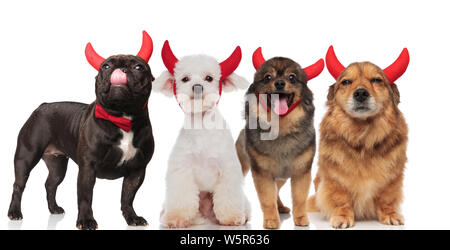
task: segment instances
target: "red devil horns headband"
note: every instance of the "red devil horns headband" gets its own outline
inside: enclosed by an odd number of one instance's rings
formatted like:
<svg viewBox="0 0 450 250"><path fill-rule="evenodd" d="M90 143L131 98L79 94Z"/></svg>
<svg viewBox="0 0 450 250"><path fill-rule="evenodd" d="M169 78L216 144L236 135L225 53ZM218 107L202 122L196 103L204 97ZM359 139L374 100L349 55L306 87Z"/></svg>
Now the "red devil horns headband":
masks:
<svg viewBox="0 0 450 250"><path fill-rule="evenodd" d="M143 36L142 45L140 50L137 55L139 57L148 62L152 54L153 50L153 43L151 38L146 31L143 31ZM85 53L87 59L91 66L98 70L105 59L97 54L90 43L86 44Z"/></svg>
<svg viewBox="0 0 450 250"><path fill-rule="evenodd" d="M228 77L228 76L234 72L240 63L242 56L241 48L238 45L236 48L229 58L228 58L224 61L220 63L221 75L221 81ZM178 60L173 53L171 49L168 41L166 40L163 46L161 55L165 66L170 73L174 75L174 71L175 65L178 61Z"/></svg>
<svg viewBox="0 0 450 250"><path fill-rule="evenodd" d="M308 81L316 77L323 71L324 67L324 63L323 59L320 59L314 64L303 69L306 75L307 75L307 79ZM261 47L260 47L254 51L252 58L253 64L256 70L266 61L263 56Z"/></svg>
<svg viewBox="0 0 450 250"><path fill-rule="evenodd" d="M391 84L395 82L398 78L402 76L406 70L408 66L410 59L408 49L404 48L397 60L388 67L383 70L387 78ZM327 53L326 58L326 63L328 70L333 77L337 79L341 73L345 68L339 61L336 56L334 50L333 46L330 46Z"/></svg>

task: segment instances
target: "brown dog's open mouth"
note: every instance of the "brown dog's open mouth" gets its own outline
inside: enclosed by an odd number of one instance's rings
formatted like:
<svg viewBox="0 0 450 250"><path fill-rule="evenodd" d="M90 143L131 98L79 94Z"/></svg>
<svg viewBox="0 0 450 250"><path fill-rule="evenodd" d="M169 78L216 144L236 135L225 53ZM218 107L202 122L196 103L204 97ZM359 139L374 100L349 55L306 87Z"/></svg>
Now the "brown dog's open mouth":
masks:
<svg viewBox="0 0 450 250"><path fill-rule="evenodd" d="M267 111L272 110L275 114L280 115L284 115L288 113L290 109L291 105L292 106L294 102L295 93L273 92L275 93L268 93L259 96L259 101L266 107Z"/></svg>

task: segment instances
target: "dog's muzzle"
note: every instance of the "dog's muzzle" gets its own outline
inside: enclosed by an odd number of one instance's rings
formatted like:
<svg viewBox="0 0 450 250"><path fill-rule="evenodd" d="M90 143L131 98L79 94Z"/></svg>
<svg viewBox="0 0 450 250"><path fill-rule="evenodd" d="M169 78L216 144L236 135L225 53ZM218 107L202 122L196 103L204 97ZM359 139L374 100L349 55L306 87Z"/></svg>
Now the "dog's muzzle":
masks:
<svg viewBox="0 0 450 250"><path fill-rule="evenodd" d="M276 84L274 84L277 90L284 90L284 89L286 85L286 84L283 80L279 80L274 83Z"/></svg>
<svg viewBox="0 0 450 250"><path fill-rule="evenodd" d="M199 98L197 97L202 97L203 90L203 86L199 84L196 84L192 86L193 94L194 92L194 97Z"/></svg>
<svg viewBox="0 0 450 250"><path fill-rule="evenodd" d="M365 89L362 88L358 89L354 92L353 97L357 102L362 103L366 101L370 96L370 93Z"/></svg>
<svg viewBox="0 0 450 250"><path fill-rule="evenodd" d="M110 79L111 85L123 85L127 84L127 76L125 72L118 68L116 69L115 69L111 75Z"/></svg>

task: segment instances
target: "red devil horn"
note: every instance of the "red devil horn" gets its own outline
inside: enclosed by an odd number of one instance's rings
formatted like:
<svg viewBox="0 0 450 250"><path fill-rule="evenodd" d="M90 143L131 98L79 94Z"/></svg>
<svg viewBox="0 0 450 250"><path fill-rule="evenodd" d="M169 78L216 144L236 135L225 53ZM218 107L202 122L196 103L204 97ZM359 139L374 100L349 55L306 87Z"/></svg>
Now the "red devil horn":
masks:
<svg viewBox="0 0 450 250"><path fill-rule="evenodd" d="M306 75L307 75L307 79L308 81L316 77L323 71L324 67L324 61L322 58L315 63L314 64L303 69Z"/></svg>
<svg viewBox="0 0 450 250"><path fill-rule="evenodd" d="M254 51L252 58L253 64L256 70L266 61L263 56L262 53L262 48L260 47Z"/></svg>
<svg viewBox="0 0 450 250"><path fill-rule="evenodd" d="M339 61L336 56L334 50L333 46L330 46L327 52L326 57L326 62L327 68L331 75L336 79L338 78L340 74L345 68Z"/></svg>
<svg viewBox="0 0 450 250"><path fill-rule="evenodd" d="M407 48L404 48L400 55L395 62L385 69L383 70L386 76L391 84L395 82L398 78L402 76L406 70L408 66L410 58L409 55Z"/></svg>
<svg viewBox="0 0 450 250"><path fill-rule="evenodd" d="M178 60L173 53L171 49L168 41L166 40L163 46L162 51L161 53L163 62L168 71L172 74L174 74L174 71L175 65L178 61Z"/></svg>
<svg viewBox="0 0 450 250"><path fill-rule="evenodd" d="M152 54L153 50L153 43L151 38L146 31L143 31L143 36L142 45L140 50L137 55L139 57L143 59L148 62Z"/></svg>
<svg viewBox="0 0 450 250"><path fill-rule="evenodd" d="M93 48L90 42L86 46L85 51L85 55L90 65L96 69L98 71L101 65L105 59L98 55Z"/></svg>
<svg viewBox="0 0 450 250"><path fill-rule="evenodd" d="M229 57L224 61L220 63L221 75L221 81L228 77L230 75L234 72L240 63L242 56L241 48L238 45L232 54L230 57Z"/></svg>

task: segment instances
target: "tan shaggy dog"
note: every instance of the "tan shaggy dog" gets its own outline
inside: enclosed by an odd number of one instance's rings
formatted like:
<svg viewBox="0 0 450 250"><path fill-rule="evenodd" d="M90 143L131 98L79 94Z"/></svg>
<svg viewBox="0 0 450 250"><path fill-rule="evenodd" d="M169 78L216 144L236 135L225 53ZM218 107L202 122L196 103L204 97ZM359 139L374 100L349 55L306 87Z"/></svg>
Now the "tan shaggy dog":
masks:
<svg viewBox="0 0 450 250"><path fill-rule="evenodd" d="M330 86L327 101L328 111L320 124L319 167L317 176L314 181L316 194L310 198L307 205L309 211L319 211L330 219L331 226L335 228L346 228L354 226L354 220L373 219L378 219L381 223L391 225L404 225L404 219L399 210L402 199L402 185L407 158L406 153L408 128L404 118L398 107L400 99L397 87L393 82L403 74L407 67L409 60L408 50L404 50L397 61L384 70L369 62L354 63L345 68L340 64L335 55L331 46L326 59L328 70L336 79L336 83Z"/></svg>

